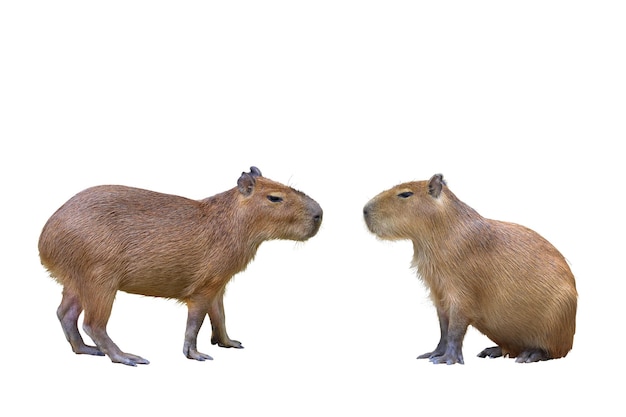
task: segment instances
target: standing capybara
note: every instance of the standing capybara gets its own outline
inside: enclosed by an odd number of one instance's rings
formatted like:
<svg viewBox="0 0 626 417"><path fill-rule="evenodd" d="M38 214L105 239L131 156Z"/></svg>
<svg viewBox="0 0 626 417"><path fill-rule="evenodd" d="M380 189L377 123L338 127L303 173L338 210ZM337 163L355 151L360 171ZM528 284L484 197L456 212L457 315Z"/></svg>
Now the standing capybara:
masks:
<svg viewBox="0 0 626 417"><path fill-rule="evenodd" d="M577 305L577 294L574 277L565 259L554 246L535 232L523 226L484 218L454 195L448 188L441 174L436 174L429 180L401 184L377 195L364 208L364 218L369 230L381 239L390 240L410 239L414 244L413 264L428 288L439 318L441 337L435 350L419 356L435 363L463 363L462 344L467 329L470 324L495 342L497 346L483 350L478 356L483 357L516 356L516 362L531 362L563 357L572 349Z"/></svg>
<svg viewBox="0 0 626 417"><path fill-rule="evenodd" d="M303 193L263 177L258 168L252 167L250 173L242 173L235 188L200 201L134 188L112 185L89 188L74 196L53 214L44 227L39 240L39 252L42 263L63 287L63 297L57 313L66 337L76 354L107 355L114 362L132 365L149 363L146 359L121 351L108 335L106 328L117 291L176 299L188 305L188 315L183 351L188 358L202 361L212 357L197 351L197 336L206 315L210 317L212 328L211 343L224 347L242 348L241 343L230 339L226 331L223 298L226 285L233 275L245 269L263 241L277 239L304 241L314 236L321 226L322 210L318 203ZM83 329L95 343L96 347L86 345L78 331L77 320L84 309Z"/></svg>

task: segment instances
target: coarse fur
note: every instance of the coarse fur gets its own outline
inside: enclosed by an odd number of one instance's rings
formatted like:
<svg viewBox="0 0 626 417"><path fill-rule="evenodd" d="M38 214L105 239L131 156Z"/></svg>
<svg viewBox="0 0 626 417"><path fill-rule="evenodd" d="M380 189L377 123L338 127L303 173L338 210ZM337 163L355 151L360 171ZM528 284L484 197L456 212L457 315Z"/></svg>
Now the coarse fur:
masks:
<svg viewBox="0 0 626 417"><path fill-rule="evenodd" d="M188 358L200 360L212 359L209 355L198 352L196 345L198 332L208 313L212 327L211 343L224 347L242 348L240 342L230 339L226 332L223 299L226 284L252 260L262 242L274 239L304 241L316 235L322 220L322 210L318 203L303 193L264 177L257 168L252 167L250 173L242 173L235 188L200 201L146 190L117 185L105 185L87 189L74 196L53 214L44 227L39 240L40 261L63 287L63 297L57 313L65 334L74 352L96 355L108 355L112 361L129 365L148 364L147 360L120 350L107 334L106 327L117 291L179 300L188 306L188 317L183 350ZM97 346L86 346L78 330L77 319L84 309L83 328Z"/></svg>
<svg viewBox="0 0 626 417"><path fill-rule="evenodd" d="M474 326L498 345L480 352L479 357L515 356L517 362L532 362L563 357L572 349L577 305L577 294L574 277L565 259L555 247L537 233L521 225L484 218L473 209L458 199L447 186L442 175L436 174L428 181L420 181L401 184L381 193L368 202L364 208L364 218L369 230L380 238L387 240L412 240L414 248L413 265L430 291L430 296L436 308L440 324L441 338L435 350L419 356L435 363L463 363L462 344L468 325Z"/></svg>

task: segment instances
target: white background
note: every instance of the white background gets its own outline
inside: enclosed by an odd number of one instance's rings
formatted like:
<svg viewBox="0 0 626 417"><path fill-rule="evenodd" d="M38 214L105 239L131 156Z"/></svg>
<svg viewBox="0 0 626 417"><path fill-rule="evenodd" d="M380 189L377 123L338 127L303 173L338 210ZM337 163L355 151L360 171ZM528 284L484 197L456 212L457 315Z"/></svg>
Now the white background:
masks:
<svg viewBox="0 0 626 417"><path fill-rule="evenodd" d="M626 103L626 15L622 1L449 2L387 1L267 1L220 2L110 1L3 2L0 6L0 129L2 141L2 301L1 305L2 415L30 415L37 410L73 415L148 414L243 415L467 415L471 413L519 415L623 414L624 336L624 151ZM244 342L244 351L211 347L208 321L200 333L199 348L216 359L203 363L188 360L181 354L187 309L174 301L118 294L108 332L123 350L146 357L152 364L133 368L111 363L107 358L73 355L55 315L61 289L40 266L36 241L47 218L74 193L94 184L121 183L200 199L231 188L250 165L257 165L267 177L299 188L317 200L326 212L320 234L307 243L267 242L247 269L230 283L225 302L229 335ZM486 216L530 226L551 241L571 262L580 295L575 347L565 359L521 366L510 359L481 360L474 355L493 343L471 328L464 343L465 365L437 366L414 358L435 347L439 336L436 316L422 284L409 267L413 249L409 242L381 242L367 232L361 214L363 205L377 193L400 182L425 179L441 171L457 196Z"/></svg>

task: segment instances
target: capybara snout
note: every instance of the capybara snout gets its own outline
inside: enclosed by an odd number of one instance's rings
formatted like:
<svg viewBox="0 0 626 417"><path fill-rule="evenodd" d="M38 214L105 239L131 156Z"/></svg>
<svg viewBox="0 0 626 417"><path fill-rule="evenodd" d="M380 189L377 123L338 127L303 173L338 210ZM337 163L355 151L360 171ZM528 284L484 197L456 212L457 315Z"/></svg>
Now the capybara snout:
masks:
<svg viewBox="0 0 626 417"><path fill-rule="evenodd" d="M211 343L223 347L242 348L241 342L230 338L226 331L223 299L226 285L233 275L244 270L263 241L278 239L304 241L316 235L321 225L323 213L319 204L304 193L264 177L258 168L252 167L249 172L242 173L235 188L199 201L177 196L124 186L112 185L92 187L75 195L52 215L42 230L39 242L39 250L42 263L63 287L63 297L57 313L66 337L75 353L106 355L114 362L132 365L148 363L147 359L121 351L107 334L106 327L117 291L176 299L188 305L188 316L182 352L189 358L202 361L212 358L197 350L197 336L206 316L210 318L212 330ZM84 310L83 330L95 342L95 346L85 345L76 323Z"/></svg>
<svg viewBox="0 0 626 417"><path fill-rule="evenodd" d="M422 182L408 182L382 192L367 203L363 209L364 220L369 230L381 239L394 240L411 239L412 234L418 223L428 221L427 217L438 208L436 200L423 198L427 193L427 186Z"/></svg>

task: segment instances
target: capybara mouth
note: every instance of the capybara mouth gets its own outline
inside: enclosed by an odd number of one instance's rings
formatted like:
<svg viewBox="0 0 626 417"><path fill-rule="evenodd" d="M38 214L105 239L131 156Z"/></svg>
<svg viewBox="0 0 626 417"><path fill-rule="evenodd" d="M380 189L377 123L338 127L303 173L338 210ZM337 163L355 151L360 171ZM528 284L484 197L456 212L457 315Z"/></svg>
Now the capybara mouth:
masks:
<svg viewBox="0 0 626 417"><path fill-rule="evenodd" d="M372 221L366 218L365 222L367 227L370 232L380 239L386 239L386 235L383 231L376 227Z"/></svg>

